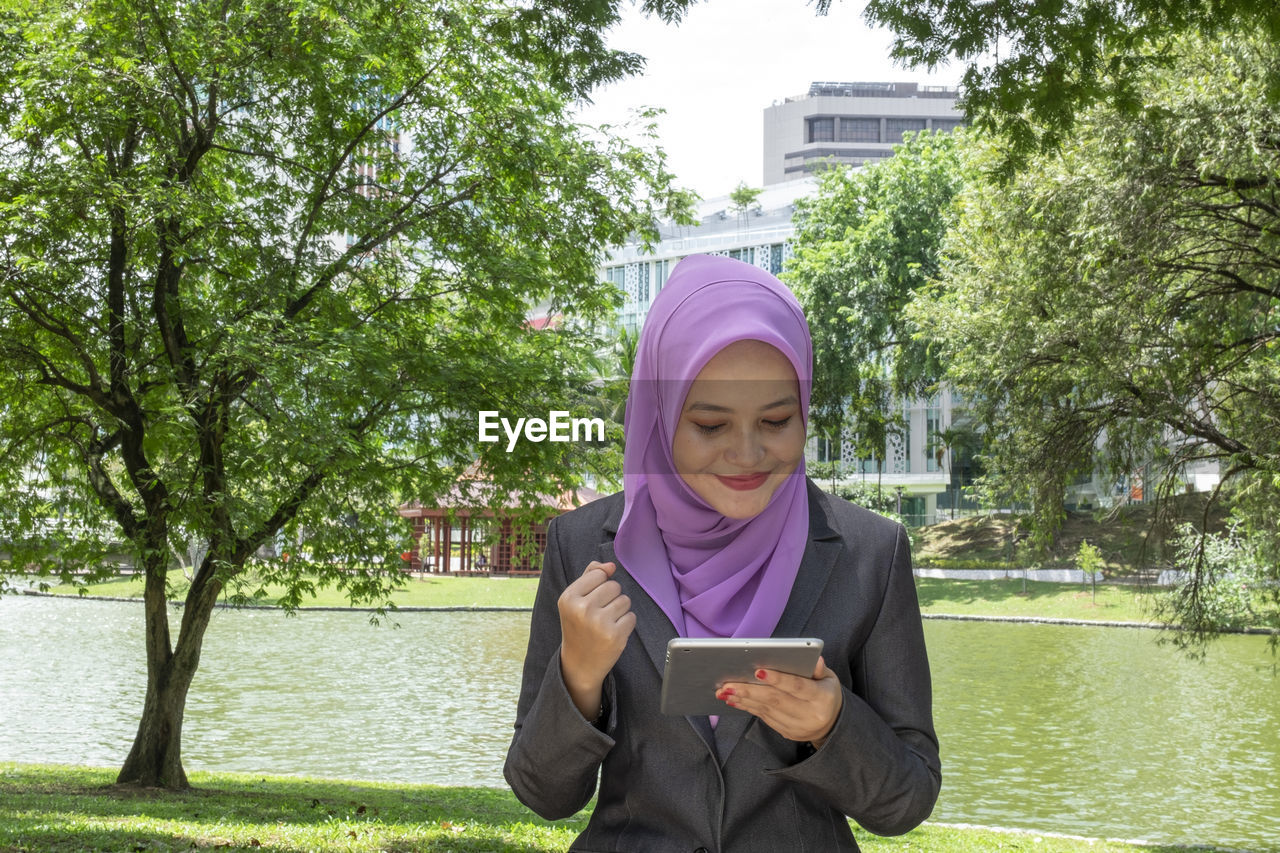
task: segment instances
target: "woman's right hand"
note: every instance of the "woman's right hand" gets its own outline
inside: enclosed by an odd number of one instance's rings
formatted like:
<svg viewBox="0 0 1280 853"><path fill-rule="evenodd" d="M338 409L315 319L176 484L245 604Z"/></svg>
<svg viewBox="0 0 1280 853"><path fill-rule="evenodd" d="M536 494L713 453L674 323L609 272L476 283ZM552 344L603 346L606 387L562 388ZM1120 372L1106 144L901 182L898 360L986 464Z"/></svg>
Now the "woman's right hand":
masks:
<svg viewBox="0 0 1280 853"><path fill-rule="evenodd" d="M592 561L581 576L567 587L557 601L562 632L561 663L562 677L575 705L587 720L595 720L601 706L601 693L604 680L621 655L636 622L635 614L631 610L629 597L622 593L620 584L612 579L617 566L613 563L601 563Z"/></svg>

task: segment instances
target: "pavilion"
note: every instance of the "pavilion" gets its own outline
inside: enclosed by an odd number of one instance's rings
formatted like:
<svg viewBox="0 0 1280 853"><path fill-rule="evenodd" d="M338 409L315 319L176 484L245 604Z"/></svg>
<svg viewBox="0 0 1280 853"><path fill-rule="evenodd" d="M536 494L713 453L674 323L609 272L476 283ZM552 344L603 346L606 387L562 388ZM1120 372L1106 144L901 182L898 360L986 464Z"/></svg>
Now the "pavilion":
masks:
<svg viewBox="0 0 1280 853"><path fill-rule="evenodd" d="M602 496L599 492L585 487L555 495L536 495L536 510L519 510L515 505L477 508L473 493L484 481L472 468L437 505L427 507L415 499L400 506L399 514L412 522L414 542L411 550L405 554L405 570L411 573L509 575L537 574L541 567L541 556L546 544L547 525L552 518Z"/></svg>

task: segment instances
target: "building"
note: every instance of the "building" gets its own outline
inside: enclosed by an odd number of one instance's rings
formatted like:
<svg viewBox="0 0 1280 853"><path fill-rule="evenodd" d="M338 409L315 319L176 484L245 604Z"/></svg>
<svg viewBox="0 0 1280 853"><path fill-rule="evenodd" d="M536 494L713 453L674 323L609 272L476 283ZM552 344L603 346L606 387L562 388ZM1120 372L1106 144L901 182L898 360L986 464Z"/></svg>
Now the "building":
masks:
<svg viewBox="0 0 1280 853"><path fill-rule="evenodd" d="M890 157L905 132L927 130L950 132L963 123L963 114L957 107L958 89L909 83L814 83L807 94L787 99L764 109L764 187L753 206L741 210L726 196L702 201L695 225L662 224L659 242L649 249L634 243L618 249L602 269L602 276L623 291L624 303L617 319L621 328L636 332L675 264L683 257L697 253L729 256L781 275L790 252L796 200L816 194L818 186L813 173L834 163L858 167ZM813 436L806 456L814 463L840 462L838 482L859 481L897 495L902 514L913 523L933 523L944 509L967 504L960 486L972 480L972 457L941 440L962 422L961 400L946 389L933 398L900 402L903 429L892 436L878 458L857 458L852 439L835 443Z"/></svg>
<svg viewBox="0 0 1280 853"><path fill-rule="evenodd" d="M794 230L792 219L797 199L813 195L818 188L814 178L803 178L765 188L748 210L738 210L727 196L703 200L695 213L698 220L694 225L660 224L660 242L649 250L636 242L616 250L602 271L604 279L615 284L624 293L624 303L618 317L619 325L631 333L637 331L675 263L683 257L693 254L726 255L758 266L776 275L781 273L784 261L790 252L790 240Z"/></svg>
<svg viewBox="0 0 1280 853"><path fill-rule="evenodd" d="M478 465L472 465L459 481L434 505L426 506L416 499L400 505L398 513L412 524L413 545L401 555L403 571L415 573L514 575L539 573L546 545L547 527L552 518L602 497L596 490L585 487L557 495L534 495L538 509L526 509L523 513L512 503L486 501L486 479Z"/></svg>
<svg viewBox="0 0 1280 853"><path fill-rule="evenodd" d="M963 123L964 115L957 107L959 92L956 88L897 82L814 82L806 94L790 97L765 108L763 124L764 154L763 182L766 187L813 173L833 163L856 166L892 157L892 146L902 142L904 132L930 130L950 132Z"/></svg>

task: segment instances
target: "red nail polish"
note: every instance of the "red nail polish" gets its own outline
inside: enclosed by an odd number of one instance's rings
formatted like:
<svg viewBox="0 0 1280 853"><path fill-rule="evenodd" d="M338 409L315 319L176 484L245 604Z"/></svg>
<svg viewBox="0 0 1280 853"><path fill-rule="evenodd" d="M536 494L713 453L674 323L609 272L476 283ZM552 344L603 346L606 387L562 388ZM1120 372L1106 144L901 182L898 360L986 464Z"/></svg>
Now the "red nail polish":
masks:
<svg viewBox="0 0 1280 853"><path fill-rule="evenodd" d="M766 671L762 669L756 670L755 677L760 681L766 681Z"/></svg>
<svg viewBox="0 0 1280 853"><path fill-rule="evenodd" d="M721 692L720 698L729 697L735 695L735 691L731 688L723 688Z"/></svg>

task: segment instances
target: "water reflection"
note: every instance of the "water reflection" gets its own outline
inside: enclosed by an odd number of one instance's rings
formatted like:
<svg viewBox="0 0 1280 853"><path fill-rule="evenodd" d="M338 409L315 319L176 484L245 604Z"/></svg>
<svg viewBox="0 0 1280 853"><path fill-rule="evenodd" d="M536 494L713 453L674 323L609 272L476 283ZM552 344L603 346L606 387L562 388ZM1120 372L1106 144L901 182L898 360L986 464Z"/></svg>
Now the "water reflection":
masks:
<svg viewBox="0 0 1280 853"><path fill-rule="evenodd" d="M249 771L463 785L502 785L501 764L509 739L528 627L528 613L402 613L390 624L372 625L363 613L307 612L288 618L275 611L218 611L213 616L187 706L183 748L187 769ZM131 744L143 702L145 676L140 607L126 603L6 597L0 605L0 759L112 766L121 763Z"/></svg>
<svg viewBox="0 0 1280 853"><path fill-rule="evenodd" d="M1181 843L1210 843L1255 849L1276 849L1280 839L1280 685L1263 637L1225 637L1212 647L1204 664L1188 660L1149 631L933 621L925 626L935 681L935 711L943 752L945 786L933 819ZM396 616L397 627L371 625L363 613L314 612L290 618L268 611L218 611L214 616L188 706L183 748L187 767L446 784L502 786L501 767L513 716L529 619L525 613L407 613ZM124 603L8 597L0 600L0 759L118 766L129 748L143 699L142 608Z"/></svg>
<svg viewBox="0 0 1280 853"><path fill-rule="evenodd" d="M371 625L365 617L352 614L304 613L292 618L270 611L232 612L215 613L189 707L185 750L193 766L226 770L268 767L282 773L473 785L501 785L500 767L509 740L511 711L516 701L529 615L521 613L407 613L394 616L395 625ZM270 718L270 738L262 737L262 719Z"/></svg>
<svg viewBox="0 0 1280 853"><path fill-rule="evenodd" d="M1092 836L1116 836L1184 843L1215 842L1273 850L1280 839L1280 689L1264 638L1225 636L1211 648L1205 663L1192 662L1170 647L1157 645L1155 632L1123 629L929 622L927 632L935 681L935 712L943 749L944 787L934 819L1054 830Z"/></svg>

